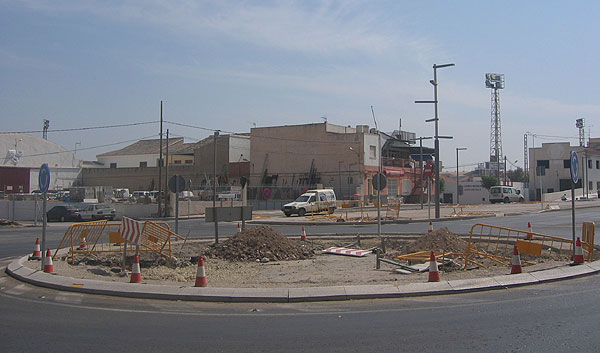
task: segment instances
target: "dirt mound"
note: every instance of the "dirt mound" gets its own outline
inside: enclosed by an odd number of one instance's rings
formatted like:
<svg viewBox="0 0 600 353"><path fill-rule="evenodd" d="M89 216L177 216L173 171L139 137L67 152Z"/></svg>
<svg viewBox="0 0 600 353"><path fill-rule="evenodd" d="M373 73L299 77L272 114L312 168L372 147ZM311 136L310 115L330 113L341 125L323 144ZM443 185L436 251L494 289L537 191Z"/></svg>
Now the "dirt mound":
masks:
<svg viewBox="0 0 600 353"><path fill-rule="evenodd" d="M269 261L290 260L297 260L306 259L312 256L313 252L307 248L299 245L290 240L281 233L268 226L261 226L247 229L230 238L222 243L211 245L208 249L206 255L232 261L254 261L258 260L263 261L267 258Z"/></svg>
<svg viewBox="0 0 600 353"><path fill-rule="evenodd" d="M410 244L406 246L403 252L406 253L410 253L422 251L451 252L463 252L467 249L468 243L460 238L449 230L448 228L444 227L433 232L425 234Z"/></svg>

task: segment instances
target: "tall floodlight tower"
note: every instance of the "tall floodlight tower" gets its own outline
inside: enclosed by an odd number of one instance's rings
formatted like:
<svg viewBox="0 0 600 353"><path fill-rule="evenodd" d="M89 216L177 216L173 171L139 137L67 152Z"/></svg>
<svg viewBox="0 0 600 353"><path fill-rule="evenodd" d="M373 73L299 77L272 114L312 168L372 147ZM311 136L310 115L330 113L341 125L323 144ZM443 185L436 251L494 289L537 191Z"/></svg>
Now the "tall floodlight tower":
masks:
<svg viewBox="0 0 600 353"><path fill-rule="evenodd" d="M503 159L502 154L502 142L501 133L500 110L499 94L498 90L504 88L504 74L486 73L486 88L492 89L491 98L491 121L490 144L490 168L495 163L497 172L496 173L497 178L500 178L500 161Z"/></svg>
<svg viewBox="0 0 600 353"><path fill-rule="evenodd" d="M585 145L585 138L584 123L584 119L582 118L580 118L576 120L576 126L579 130L579 143L581 147L584 147Z"/></svg>

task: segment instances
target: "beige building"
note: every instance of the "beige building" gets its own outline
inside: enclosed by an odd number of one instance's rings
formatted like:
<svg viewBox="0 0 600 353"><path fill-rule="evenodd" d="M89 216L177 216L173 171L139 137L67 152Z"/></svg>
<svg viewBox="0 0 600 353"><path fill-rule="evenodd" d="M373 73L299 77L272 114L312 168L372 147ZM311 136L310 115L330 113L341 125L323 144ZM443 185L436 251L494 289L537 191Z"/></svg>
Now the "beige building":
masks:
<svg viewBox="0 0 600 353"><path fill-rule="evenodd" d="M357 199L372 200L376 192L372 185L372 178L379 171L380 155L377 150L382 149L382 170L388 177L388 187L382 191L383 195L392 197L411 196L416 190L420 173L415 169L415 165L409 155L419 149L391 135L382 134L378 135L375 130L366 125L359 125L353 128L325 123L255 128L251 129L251 147L250 184L255 190L249 190L249 199L259 199L264 196L260 191L269 188L273 199L293 199L306 189L320 187L334 189L339 199ZM381 141L377 142L380 135Z"/></svg>

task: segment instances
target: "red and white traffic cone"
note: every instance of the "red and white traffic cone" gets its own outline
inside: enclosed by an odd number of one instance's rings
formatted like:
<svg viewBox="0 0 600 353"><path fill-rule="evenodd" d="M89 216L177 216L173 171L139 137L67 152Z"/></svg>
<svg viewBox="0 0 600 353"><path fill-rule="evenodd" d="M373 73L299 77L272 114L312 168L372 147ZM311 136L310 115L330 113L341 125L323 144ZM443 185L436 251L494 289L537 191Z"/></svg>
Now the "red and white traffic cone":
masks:
<svg viewBox="0 0 600 353"><path fill-rule="evenodd" d="M239 222L237 225L237 232L238 234L241 233L241 227Z"/></svg>
<svg viewBox="0 0 600 353"><path fill-rule="evenodd" d="M580 239L578 236L576 239L575 249L575 253L573 261L574 264L582 264L584 263L584 259L583 252Z"/></svg>
<svg viewBox="0 0 600 353"><path fill-rule="evenodd" d="M429 228L428 233L432 233L433 231L434 230L432 221L430 219L429 224Z"/></svg>
<svg viewBox="0 0 600 353"><path fill-rule="evenodd" d="M53 273L54 269L53 266L52 257L50 249L47 249L47 250L44 262L44 272L47 273Z"/></svg>
<svg viewBox="0 0 600 353"><path fill-rule="evenodd" d="M197 274L195 283L195 287L206 287L207 285L207 281L205 273L204 262L204 260L202 256L200 256L198 262Z"/></svg>
<svg viewBox="0 0 600 353"><path fill-rule="evenodd" d="M306 241L307 239L306 232L304 226L302 226L301 233L301 241Z"/></svg>
<svg viewBox="0 0 600 353"><path fill-rule="evenodd" d="M134 255L134 259L130 281L130 283L141 283L142 281L140 269L139 259L139 255L135 254L137 255Z"/></svg>
<svg viewBox="0 0 600 353"><path fill-rule="evenodd" d="M82 237L80 243L79 248L78 246L78 250L82 250L87 251L86 237Z"/></svg>
<svg viewBox="0 0 600 353"><path fill-rule="evenodd" d="M439 282L440 280L440 274L439 274L437 262L433 251L431 251L430 258L429 273L428 282Z"/></svg>
<svg viewBox="0 0 600 353"><path fill-rule="evenodd" d="M532 227L530 222L528 222L528 232L526 236L527 239L530 240L532 239Z"/></svg>
<svg viewBox="0 0 600 353"><path fill-rule="evenodd" d="M40 240L38 237L36 240L34 251L31 257L31 259L36 260L40 260L41 258L40 244Z"/></svg>
<svg viewBox="0 0 600 353"><path fill-rule="evenodd" d="M522 273L522 267L517 245L515 243L513 253L511 270L511 274L517 274Z"/></svg>

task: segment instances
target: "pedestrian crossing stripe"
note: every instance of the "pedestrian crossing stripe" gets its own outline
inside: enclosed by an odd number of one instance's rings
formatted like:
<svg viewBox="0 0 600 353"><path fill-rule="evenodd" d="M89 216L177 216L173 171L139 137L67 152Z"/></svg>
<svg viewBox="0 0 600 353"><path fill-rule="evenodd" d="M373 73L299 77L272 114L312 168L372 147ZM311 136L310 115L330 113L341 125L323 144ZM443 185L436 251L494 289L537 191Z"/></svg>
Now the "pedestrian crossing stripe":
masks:
<svg viewBox="0 0 600 353"><path fill-rule="evenodd" d="M339 247L331 247L324 250L325 253L337 254L342 255L361 257L363 257L370 253L372 253L372 250L366 250L354 249Z"/></svg>

